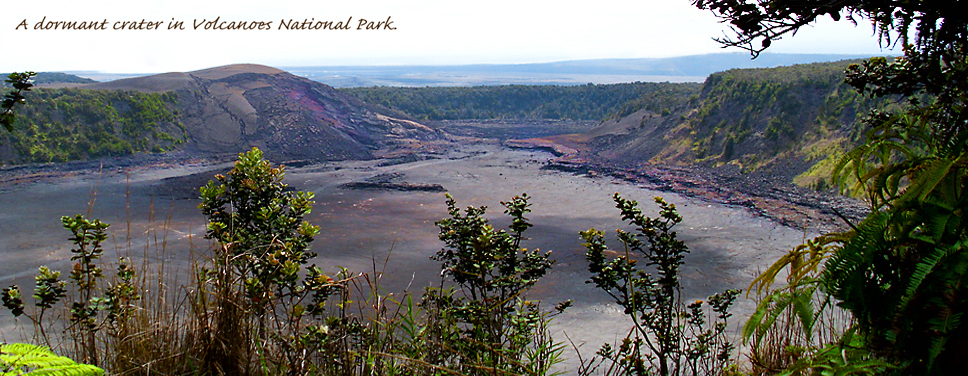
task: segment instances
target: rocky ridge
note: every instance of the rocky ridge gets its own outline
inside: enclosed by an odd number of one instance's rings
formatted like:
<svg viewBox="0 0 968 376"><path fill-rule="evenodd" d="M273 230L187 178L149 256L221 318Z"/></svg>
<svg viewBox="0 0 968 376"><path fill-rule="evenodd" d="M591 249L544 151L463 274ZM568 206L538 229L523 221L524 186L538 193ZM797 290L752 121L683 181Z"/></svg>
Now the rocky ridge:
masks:
<svg viewBox="0 0 968 376"><path fill-rule="evenodd" d="M77 88L96 90L130 90L148 92L173 92L177 94L181 120L190 135L190 142L184 148L206 154L234 154L256 147L262 148L268 157L275 160L332 160L371 159L386 149L405 148L414 143L441 139L441 134L421 124L380 114L368 109L365 104L326 85L273 68L259 65L234 65L184 73L171 73L83 85Z"/></svg>

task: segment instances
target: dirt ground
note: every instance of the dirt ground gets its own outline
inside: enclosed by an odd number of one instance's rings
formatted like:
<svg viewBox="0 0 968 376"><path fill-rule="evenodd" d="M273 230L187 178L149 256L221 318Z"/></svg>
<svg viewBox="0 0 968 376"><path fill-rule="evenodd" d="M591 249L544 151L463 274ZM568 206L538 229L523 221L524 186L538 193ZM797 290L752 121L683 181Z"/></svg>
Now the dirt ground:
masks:
<svg viewBox="0 0 968 376"><path fill-rule="evenodd" d="M750 280L781 254L811 235L755 214L744 207L713 203L672 193L651 190L633 183L605 176L592 177L541 168L554 156L549 153L507 149L496 145L477 144L424 160L390 165L374 161L311 164L287 169L287 182L296 189L316 192L316 206L306 220L323 227L312 248L320 255L314 262L332 272L338 265L357 271L384 270L383 288L398 295L406 290L419 293L424 287L439 281L439 264L429 258L441 248L434 222L446 216L444 192L339 189L340 185L392 172L409 184L439 184L462 205L486 205L495 226L507 226L499 201L527 192L533 204L526 247L552 251L556 263L551 274L542 280L529 298L543 300L549 308L559 301L573 299L576 305L555 319L556 330L564 332L589 355L603 343L615 341L628 330L624 318L604 294L584 282L589 278L578 232L593 227L604 231L614 240L614 229L624 227L610 198L614 192L639 201L646 213L657 213L651 199L659 194L676 205L685 220L676 228L691 250L683 269L685 298L692 300L729 288L746 288ZM99 172L90 170L7 185L0 189L0 255L0 285L21 284L26 289L40 264L64 271L70 270L69 232L61 227L59 217L90 212L90 216L113 224L105 258L131 254L137 257L164 258L173 274L184 273L193 259L205 254L204 223L194 192L211 172L228 168L229 164L198 163L165 167L121 167ZM3 340L15 340L20 333L7 313L2 313ZM743 298L736 309L740 318L752 310L752 302Z"/></svg>

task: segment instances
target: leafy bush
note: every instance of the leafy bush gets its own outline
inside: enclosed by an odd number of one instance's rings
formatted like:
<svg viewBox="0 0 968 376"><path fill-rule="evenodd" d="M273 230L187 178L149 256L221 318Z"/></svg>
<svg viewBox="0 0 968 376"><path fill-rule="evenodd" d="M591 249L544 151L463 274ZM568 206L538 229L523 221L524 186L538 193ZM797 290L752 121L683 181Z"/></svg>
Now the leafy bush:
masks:
<svg viewBox="0 0 968 376"><path fill-rule="evenodd" d="M226 175L217 175L216 180L201 188L202 202L199 207L208 220L206 237L216 241L211 268L202 268L198 274L198 284L205 290L195 299L204 350L202 369L210 373L251 374L257 364L261 364L262 372L277 374L302 374L310 371L309 361L329 338L331 328L320 322L328 296L339 286L314 265L306 266L315 255L310 250L310 244L320 228L302 220L312 209L313 193L289 191L283 182L284 168L271 166L255 148L249 152L241 154L233 169Z"/></svg>
<svg viewBox="0 0 968 376"><path fill-rule="evenodd" d="M606 256L610 253L602 232L593 228L580 233L587 251L588 269L593 274L589 282L609 294L632 320L635 325L617 349L606 343L588 364L583 365L585 372L590 372L609 362L603 372L609 375L718 375L726 373L732 365L732 358L735 348L726 336L727 320L731 315L728 311L740 291L730 290L712 296L705 302L698 300L687 305L682 300L679 270L688 249L672 228L682 220L674 206L656 196L655 201L661 210L658 218L646 217L637 206L638 202L624 199L616 193L613 198L621 212L621 218L636 227L636 232L618 231L618 237L626 249L610 261ZM657 269L657 278L638 266L640 260ZM707 305L716 316L708 320L703 305Z"/></svg>
<svg viewBox="0 0 968 376"><path fill-rule="evenodd" d="M521 247L524 232L533 225L524 216L531 210L526 193L502 203L511 219L509 231L494 229L484 217L486 207L467 207L462 215L454 199L448 193L447 204L450 217L437 222L440 232L439 237L446 245L434 258L442 262L442 273L457 284L454 290L440 288L428 290L423 303L429 312L428 325L431 330L430 339L441 347L427 361L462 373L479 374L492 374L496 372L516 374L546 374L552 365L561 361L560 356L563 346L554 342L547 333L548 313L542 311L538 302L526 300L527 292L554 265L549 253L540 253L538 249L530 250ZM559 312L566 306L560 305Z"/></svg>

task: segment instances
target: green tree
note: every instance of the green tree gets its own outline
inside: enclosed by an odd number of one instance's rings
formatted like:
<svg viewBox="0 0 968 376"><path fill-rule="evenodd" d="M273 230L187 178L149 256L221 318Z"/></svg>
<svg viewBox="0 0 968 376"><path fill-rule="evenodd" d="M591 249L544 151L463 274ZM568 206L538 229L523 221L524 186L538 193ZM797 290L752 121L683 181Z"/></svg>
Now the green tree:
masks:
<svg viewBox="0 0 968 376"><path fill-rule="evenodd" d="M31 79L37 75L33 72L27 72L19 73L15 72L8 75L8 77L5 81L13 86L13 90L6 95L0 106L3 110L0 114L0 122L9 132L13 132L13 123L15 119L14 112L15 105L25 103L24 91L29 91L32 86Z"/></svg>
<svg viewBox="0 0 968 376"><path fill-rule="evenodd" d="M697 0L692 4L712 11L730 25L735 36L719 39L722 43L747 49L755 56L776 40L828 15L835 20L871 19L883 45L902 45L905 56L894 59L874 58L846 69L846 82L869 96L899 96L908 99L906 110L886 113L872 112L866 121L869 127L866 142L844 156L833 175L842 191L848 190L869 200L871 213L847 232L825 236L813 247L827 250L780 259L758 283L761 288L768 286L783 267L789 267L793 275L815 275L821 287L854 316L863 347L901 367L898 372L906 374L945 374L968 367L968 327L962 320L968 308L968 284L964 284L968 270L968 225L964 219L968 178L968 111L968 13L957 10L964 5L957 1L920 2L869 0L805 2L793 0Z"/></svg>

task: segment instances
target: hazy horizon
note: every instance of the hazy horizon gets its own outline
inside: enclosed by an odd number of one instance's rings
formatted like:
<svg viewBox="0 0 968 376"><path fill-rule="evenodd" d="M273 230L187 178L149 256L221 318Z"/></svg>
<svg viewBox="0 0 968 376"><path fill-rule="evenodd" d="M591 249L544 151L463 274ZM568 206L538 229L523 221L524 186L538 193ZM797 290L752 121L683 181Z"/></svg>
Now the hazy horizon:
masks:
<svg viewBox="0 0 968 376"><path fill-rule="evenodd" d="M746 53L732 52L681 56L664 58L620 59L590 59L514 64L406 65L278 66L274 67L296 75L337 87L401 86L405 87L442 86L468 86L520 84L525 85L558 85L609 84L635 82L703 82L709 74L724 70L740 68L768 68L798 64L834 61L868 57L872 55L850 54L798 54L764 53L754 60ZM170 72L120 73L98 71L68 71L63 72L100 81L107 81L166 73ZM212 68L200 67L187 72Z"/></svg>
<svg viewBox="0 0 968 376"><path fill-rule="evenodd" d="M486 5L429 0L323 3L301 0L269 3L253 0L199 2L183 0L128 2L117 0L38 0L29 7L14 7L0 14L0 37L18 44L0 63L0 71L95 71L125 73L180 72L238 63L250 63L274 66L358 66L512 64L601 59L662 58L724 52L741 52L737 49L724 50L711 38L723 36L726 29L711 13L694 8L688 0L671 2L654 0L635 2L604 0L591 6L585 2L560 2L552 6L542 2L496 1ZM879 46L870 24L863 20L857 25L824 18L814 25L801 29L795 37L774 41L771 53L890 54ZM345 30L296 30L282 25L301 20L347 23ZM264 22L269 26L263 30L206 30L208 23L217 19L220 23ZM58 22L89 22L105 28L100 30L54 30Z"/></svg>

